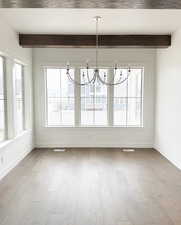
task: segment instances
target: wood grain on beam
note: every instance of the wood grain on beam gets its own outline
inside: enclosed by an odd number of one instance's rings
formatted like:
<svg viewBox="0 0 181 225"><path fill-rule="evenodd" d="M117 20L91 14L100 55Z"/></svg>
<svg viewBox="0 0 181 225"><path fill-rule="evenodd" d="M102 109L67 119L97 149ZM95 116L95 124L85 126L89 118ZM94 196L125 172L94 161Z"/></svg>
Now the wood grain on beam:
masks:
<svg viewBox="0 0 181 225"><path fill-rule="evenodd" d="M41 0L0 0L0 7L5 8L71 8L69 9L76 8L86 8L84 9L91 8L108 8L133 9L181 9L181 1L179 0L126 0L98 0L100 1L91 0Z"/></svg>
<svg viewBox="0 0 181 225"><path fill-rule="evenodd" d="M33 34L19 34L19 44L23 47L78 47L95 47L95 35L55 35ZM99 46L102 47L112 47L110 48L119 47L136 47L165 48L170 46L171 44L171 36L169 35L100 35L99 38Z"/></svg>

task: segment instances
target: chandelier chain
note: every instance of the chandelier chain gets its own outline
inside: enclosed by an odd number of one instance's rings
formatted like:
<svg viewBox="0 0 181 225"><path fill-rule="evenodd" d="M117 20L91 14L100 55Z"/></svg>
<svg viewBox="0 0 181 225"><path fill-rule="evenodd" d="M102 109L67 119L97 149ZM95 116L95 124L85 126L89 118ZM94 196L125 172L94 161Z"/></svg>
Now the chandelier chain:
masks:
<svg viewBox="0 0 181 225"><path fill-rule="evenodd" d="M100 17L96 16L96 69L98 69L98 55L99 41L98 28L98 24Z"/></svg>

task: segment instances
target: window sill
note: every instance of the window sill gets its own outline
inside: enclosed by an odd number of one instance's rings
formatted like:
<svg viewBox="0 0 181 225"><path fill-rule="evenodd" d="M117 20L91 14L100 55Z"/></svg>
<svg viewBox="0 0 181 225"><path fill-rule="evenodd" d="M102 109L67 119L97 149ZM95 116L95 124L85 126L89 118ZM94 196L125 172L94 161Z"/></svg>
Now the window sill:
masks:
<svg viewBox="0 0 181 225"><path fill-rule="evenodd" d="M18 135L11 139L7 139L1 142L0 143L0 149L7 146L8 145L12 143L16 140L22 137L27 133L30 131L27 130L22 131L19 135L18 133Z"/></svg>
<svg viewBox="0 0 181 225"><path fill-rule="evenodd" d="M5 140L0 142L0 148L6 147L8 144L12 143L12 139L10 140Z"/></svg>

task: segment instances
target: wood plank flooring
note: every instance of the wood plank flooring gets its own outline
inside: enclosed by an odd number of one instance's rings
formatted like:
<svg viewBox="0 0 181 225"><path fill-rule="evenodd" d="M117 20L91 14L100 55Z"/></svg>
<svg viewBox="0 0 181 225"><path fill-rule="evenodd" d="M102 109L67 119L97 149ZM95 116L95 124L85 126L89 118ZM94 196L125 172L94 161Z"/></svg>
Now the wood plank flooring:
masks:
<svg viewBox="0 0 181 225"><path fill-rule="evenodd" d="M14 169L0 182L0 225L181 225L181 171L176 168L157 152L151 149L138 149L134 152L129 153L123 152L119 149L69 149L65 152L54 152L50 149L44 150L37 149L32 152Z"/></svg>

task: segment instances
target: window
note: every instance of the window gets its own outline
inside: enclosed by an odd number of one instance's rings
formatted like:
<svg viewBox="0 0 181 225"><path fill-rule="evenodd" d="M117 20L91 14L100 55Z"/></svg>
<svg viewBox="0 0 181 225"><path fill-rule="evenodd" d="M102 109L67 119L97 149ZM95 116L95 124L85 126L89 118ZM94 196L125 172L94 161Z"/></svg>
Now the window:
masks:
<svg viewBox="0 0 181 225"><path fill-rule="evenodd" d="M15 124L16 134L17 134L21 133L24 129L24 83L23 70L23 66L19 64L15 63L14 68L14 72L15 90Z"/></svg>
<svg viewBox="0 0 181 225"><path fill-rule="evenodd" d="M5 114L5 94L4 85L5 87L4 82L5 84L4 79L4 61L3 57L0 56L0 142L3 141L6 137L6 131Z"/></svg>
<svg viewBox="0 0 181 225"><path fill-rule="evenodd" d="M46 70L47 97L47 119L48 125L55 126L59 125L62 126L73 126L74 124L74 86L72 82L68 80L66 73L66 69L47 68ZM71 77L74 78L74 71L70 69Z"/></svg>
<svg viewBox="0 0 181 225"><path fill-rule="evenodd" d="M87 85L81 87L81 125L86 126L95 126L99 125L102 126L106 126L107 124L107 86L102 84L96 80L94 84ZM90 78L93 77L94 70L90 68ZM99 71L101 75L102 75L108 71L104 69L103 69ZM81 69L81 79L83 79L83 78L82 74L87 72L86 71L85 69Z"/></svg>
<svg viewBox="0 0 181 225"><path fill-rule="evenodd" d="M132 68L131 70L131 74L128 78L123 84L114 86L114 125L119 126L125 126L129 127L133 126L138 127L142 126L142 103L143 99L142 92L142 79L143 69L141 68ZM128 73L127 69L118 69L117 72L116 76L119 76L120 72L122 72L123 77L127 79Z"/></svg>
<svg viewBox="0 0 181 225"><path fill-rule="evenodd" d="M143 93L142 89L143 79L143 68L131 68L131 75L128 77L128 68L121 68L117 69L115 80L119 80L120 74L121 72L124 79L128 78L126 81L120 85L112 86L107 86L96 80L94 84L82 86L75 85L67 78L66 69L56 68L45 68L46 76L46 118L47 118L46 122L47 126L76 126L98 126L109 126L132 127L142 127L142 117ZM87 79L87 76L82 75L86 73L86 69L74 70L70 70L72 78L83 81L83 79ZM107 74L106 78L112 80L111 74L113 71L106 69L100 69L100 75L103 79L105 73ZM94 69L89 69L90 79L93 77Z"/></svg>

